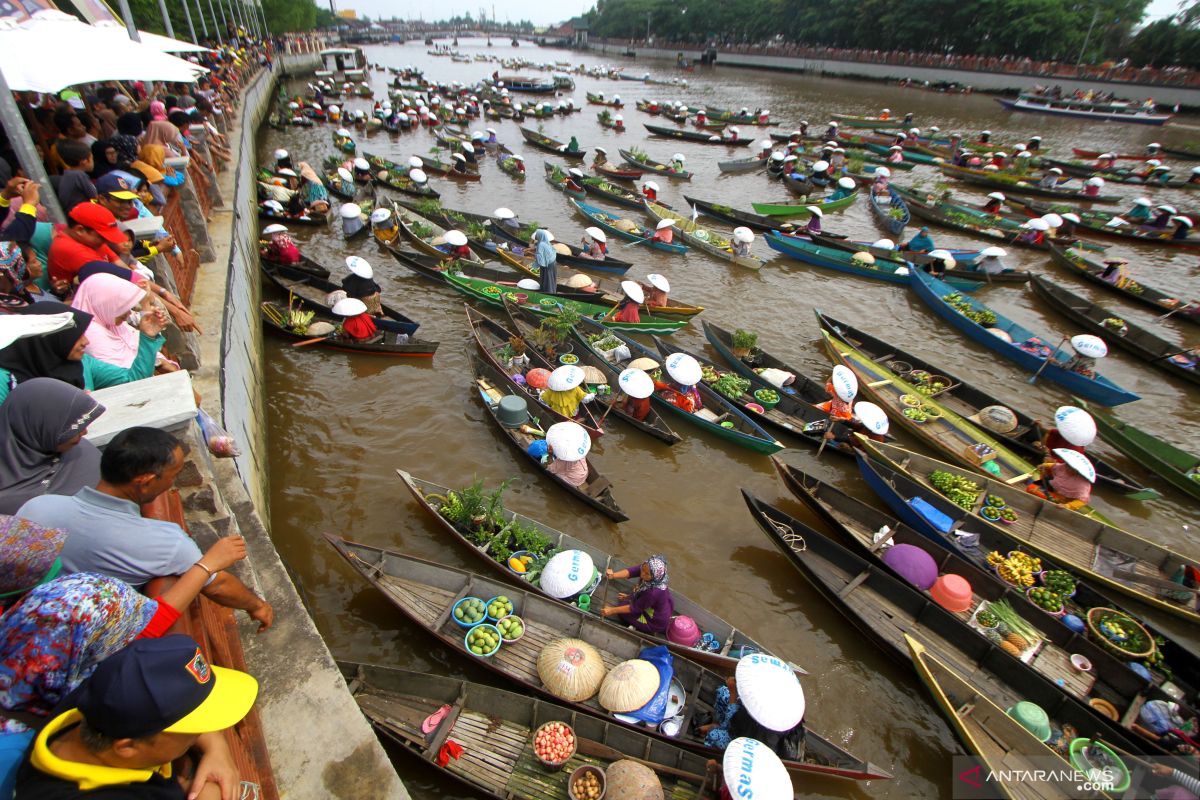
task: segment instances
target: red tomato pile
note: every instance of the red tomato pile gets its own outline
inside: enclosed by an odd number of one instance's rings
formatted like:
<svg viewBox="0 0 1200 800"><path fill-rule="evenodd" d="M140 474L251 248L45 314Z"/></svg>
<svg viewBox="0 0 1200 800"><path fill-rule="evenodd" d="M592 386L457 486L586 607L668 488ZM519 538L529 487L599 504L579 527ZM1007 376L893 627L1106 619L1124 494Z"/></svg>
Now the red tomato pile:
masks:
<svg viewBox="0 0 1200 800"><path fill-rule="evenodd" d="M575 737L573 731L567 724L559 722L551 722L540 728L535 735L533 743L535 754L541 761L553 764L560 764L566 761L573 755L575 748Z"/></svg>

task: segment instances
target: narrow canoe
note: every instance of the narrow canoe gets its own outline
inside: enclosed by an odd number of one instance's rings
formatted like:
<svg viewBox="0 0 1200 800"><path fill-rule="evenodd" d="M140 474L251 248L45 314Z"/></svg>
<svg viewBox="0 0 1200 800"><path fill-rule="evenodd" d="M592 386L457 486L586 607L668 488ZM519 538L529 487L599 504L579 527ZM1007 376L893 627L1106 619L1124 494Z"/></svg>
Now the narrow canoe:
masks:
<svg viewBox="0 0 1200 800"><path fill-rule="evenodd" d="M858 128L882 128L889 129L907 127L911 122L911 116L900 119L885 118L835 113L831 115L831 118L846 126Z"/></svg>
<svg viewBox="0 0 1200 800"><path fill-rule="evenodd" d="M635 167L642 168L651 173L678 180L688 180L692 179L692 173L686 170L676 171L668 165L645 156L640 157L632 151L623 148L618 151L624 160Z"/></svg>
<svg viewBox="0 0 1200 800"><path fill-rule="evenodd" d="M909 505L906 499L919 495L951 520L970 521L973 530L985 525L1048 559L1085 575L1106 593L1115 590L1153 607L1195 622L1200 620L1195 594L1186 602L1172 600L1162 595L1163 590L1178 590L1179 586L1169 580L1182 566L1196 567L1196 562L1160 545L1095 518L1089 518L1024 491L1024 487L1003 483L894 445L868 441L863 446L871 457L867 465L878 478L864 474L864 478L895 513L910 526L922 532L938 529ZM969 512L946 499L929 484L928 476L937 469L968 478L983 488L974 506ZM1012 525L993 524L977 515L985 494L998 496L1019 515Z"/></svg>
<svg viewBox="0 0 1200 800"><path fill-rule="evenodd" d="M749 417L776 431L781 431L812 446L820 446L823 440L829 415L811 404L782 392L776 387L751 371L750 376L742 376L750 383L749 390L736 397L722 396ZM725 373L721 366L699 353L675 347L653 336L656 348L663 359L676 352L681 352L691 356L702 366L712 370L718 377ZM779 397L777 405L767 410L753 393L765 389L774 390ZM851 445L832 439L826 445L827 449L847 455L852 455ZM755 406L765 409L761 411L755 410Z"/></svg>
<svg viewBox="0 0 1200 800"><path fill-rule="evenodd" d="M770 454L783 449L784 445L706 384L702 383L696 386L705 407L694 413L686 411L667 399L663 392L656 392L651 396L652 402L669 415L685 419L689 422L720 437L757 452ZM659 354L626 335L615 333L629 351L629 357L615 361L605 360L606 368L615 378L632 360L646 356L659 364ZM593 347L592 338L599 339L609 332L593 320L584 318L574 330L577 340L603 359L603 355Z"/></svg>
<svg viewBox="0 0 1200 800"><path fill-rule="evenodd" d="M912 218L903 197L893 187L889 186L885 203L885 197L872 191L868 192L869 205L874 217L880 226L894 238L900 237Z"/></svg>
<svg viewBox="0 0 1200 800"><path fill-rule="evenodd" d="M625 187L614 183L603 177L585 177L582 183L587 194L623 207L641 210L643 198L641 194Z"/></svg>
<svg viewBox="0 0 1200 800"><path fill-rule="evenodd" d="M756 157L738 159L718 162L718 167L721 172L732 173L741 173L758 171L764 169L767 165L767 160Z"/></svg>
<svg viewBox="0 0 1200 800"><path fill-rule="evenodd" d="M678 243L666 243L650 239L655 233L655 228L647 228L637 223L609 213L597 207L571 199L572 204L580 214L603 230L618 237L643 245L648 248L681 255L689 250L686 246Z"/></svg>
<svg viewBox="0 0 1200 800"><path fill-rule="evenodd" d="M1098 373L1092 378L1067 368L1071 356L1061 350L1062 344L1050 352L1046 340L996 312L974 298L963 296L944 283L920 270L912 270L909 276L916 293L932 310L973 341L995 352L1035 375L1039 369L1045 378L1098 403L1111 407L1139 399L1138 395L1122 388ZM994 314L995 321L986 326L973 321L951 304L946 298L968 305L973 312ZM1031 352L1018 346L1036 338L1046 350ZM1008 338L1001 338L991 331L1002 331Z"/></svg>
<svg viewBox="0 0 1200 800"><path fill-rule="evenodd" d="M827 234L809 233L809 237L815 244L851 253L868 252L875 258L877 263L881 260L908 267L914 265L929 271L929 267L936 259L926 254L905 250L885 249L873 246L872 242L856 241ZM1028 282L1033 274L1027 271L1008 270L991 275L974 268L980 257L980 250L946 249L956 261L956 268L945 270L944 275L954 281L990 284L1015 284Z"/></svg>
<svg viewBox="0 0 1200 800"><path fill-rule="evenodd" d="M402 470L397 470L400 479L420 506L437 522L439 527L480 558L495 572L528 591L569 606L575 606L574 598L559 600L546 593L528 573L516 573L506 564L514 543L505 533L480 535L450 521L438 511L452 489L418 478ZM770 654L768 649L720 617L686 597L672 586L671 595L675 613L693 618L701 631L711 633L721 648L715 651L671 642L664 635L644 633L682 656L719 670L732 672L738 659L743 655L755 652ZM515 523L538 531L547 543L545 550L531 554L541 561L556 552L578 549L588 554L600 576L604 576L607 569L618 571L641 562L620 559L568 534L507 508L498 510L507 527ZM593 600L587 612L623 629L622 623L599 616L601 609L616 602L619 594L633 592L637 579L606 579L601 577L601 582L591 593ZM804 669L793 664L794 670L800 674L808 674ZM502 544L496 536L505 536Z"/></svg>
<svg viewBox="0 0 1200 800"><path fill-rule="evenodd" d="M544 170L544 179L548 184L572 198L579 200L583 200L586 196L586 191L574 189L567 184L568 175L559 165L546 161L543 162Z"/></svg>
<svg viewBox="0 0 1200 800"><path fill-rule="evenodd" d="M1050 251L1055 263L1093 284L1119 294L1129 300L1170 314L1172 319L1200 324L1200 300L1183 300L1156 288L1144 285L1131 278L1120 276L1113 282L1102 277L1106 270L1105 266L1089 259L1075 248L1064 248L1052 245Z"/></svg>
<svg viewBox="0 0 1200 800"><path fill-rule="evenodd" d="M825 200L814 203L808 203L801 205L752 202L752 208L759 214L772 217L795 218L807 218L812 213L808 211L807 206L814 205L826 213L843 210L854 203L860 193L856 190L849 195L838 200Z"/></svg>
<svg viewBox="0 0 1200 800"><path fill-rule="evenodd" d="M902 188L901 192L911 213L923 220L946 228L965 232L975 237L1013 246L1044 250L1049 250L1050 242L1039 244L1018 238L1023 231L1018 221L1001 216L990 214L969 207L947 203L941 201L927 202Z"/></svg>
<svg viewBox="0 0 1200 800"><path fill-rule="evenodd" d="M1079 148L1072 148L1072 152L1076 157L1084 159L1097 159L1105 153L1114 151L1105 151L1091 150ZM1146 161L1157 157L1149 154L1130 154L1116 153L1116 159L1121 160Z"/></svg>
<svg viewBox="0 0 1200 800"><path fill-rule="evenodd" d="M472 165L475 171L461 172L454 169L452 164L439 161L431 156L427 155L420 157L423 163L421 169L429 174L470 182L478 182L481 178L478 169L478 165ZM406 164L402 165L382 157L368 153L364 151L362 155L375 170L385 170L394 175L407 176L412 168Z"/></svg>
<svg viewBox="0 0 1200 800"><path fill-rule="evenodd" d="M613 180L632 181L639 180L644 174L642 170L634 169L622 169L613 167L606 164L598 164L592 163L592 170L600 175Z"/></svg>
<svg viewBox="0 0 1200 800"><path fill-rule="evenodd" d="M281 290L297 300L305 307L329 316L331 307L325 300L331 293L342 289L341 285L306 272L293 269L289 267L264 264L263 271L267 278ZM382 305L383 317L374 319L377 327L411 336L418 330L419 324L387 304Z"/></svg>
<svg viewBox="0 0 1200 800"><path fill-rule="evenodd" d="M1019 616L1033 620L1046 616L1022 591L999 579L987 556L991 552L1006 553L1021 545L1005 533L981 526L971 532L978 540L933 528L917 529L906 524L897 517L801 471L776 456L772 460L784 483L794 495L868 558L876 558L887 544L880 545L875 536L881 529L888 528L886 543L911 545L924 550L941 566L939 572L951 572L965 577L977 594L990 593L989 599L1006 599ZM1086 616L1086 609L1097 607L1112 608L1137 618L1156 639L1160 639L1159 650L1165 662L1151 674L1155 686L1170 679L1190 688L1200 685L1200 657L1170 635L1140 619L1142 614L1132 614L1121 606L1121 595L1098 588L1081 573L1071 573L1077 587L1066 603L1077 616ZM1124 660L1119 662L1120 669L1115 674L1107 668L1114 656L1096 654L1097 644L1088 636L1072 635L1069 629L1056 622L1047 630L1050 639L1074 652L1081 652L1104 671L1107 682L1132 705L1138 690L1147 687L1139 677L1131 687ZM1071 571L1066 565L1043 558L1043 568Z"/></svg>
<svg viewBox="0 0 1200 800"><path fill-rule="evenodd" d="M1023 662L986 638L968 631L969 612L949 612L924 593L795 518L763 502L743 489L743 496L757 524L796 567L803 577L866 637L893 658L910 664L905 636L916 635L942 659L973 678L974 684L996 703L1007 708L1022 700L1038 704L1059 727L1070 724L1084 738L1099 738L1133 752L1146 752L1148 743L1101 714L1056 681L1071 677L1069 662L1058 663L1048 658L1041 668Z"/></svg>
<svg viewBox="0 0 1200 800"><path fill-rule="evenodd" d="M259 205L257 211L259 219L281 223L285 225L297 225L311 227L323 227L328 225L331 218L331 214L307 214L300 216L295 216L286 214L276 214Z"/></svg>
<svg viewBox="0 0 1200 800"><path fill-rule="evenodd" d="M519 125L519 131L526 141L538 149L573 160L582 160L586 155L586 150L582 148L577 151L568 150L567 145L543 134Z"/></svg>
<svg viewBox="0 0 1200 800"><path fill-rule="evenodd" d="M393 212L402 232L417 249L426 254L436 258L451 259L450 253L438 247L446 244L444 236L447 230L434 221L398 204L393 204ZM459 259L482 267L483 261L473 251L469 258Z"/></svg>
<svg viewBox="0 0 1200 800"><path fill-rule="evenodd" d="M1073 199L1081 202L1110 204L1120 202L1122 198L1115 195L1106 195L1088 196L1079 191L1057 188L1040 187L1035 182L1015 176L1001 176L986 171L945 165L938 167L944 175L967 183L992 189L998 189L1005 193Z"/></svg>
<svg viewBox="0 0 1200 800"><path fill-rule="evenodd" d="M619 100L607 100L600 94L588 92L586 95L588 104L591 104L615 108L620 108L624 107L624 103Z"/></svg>
<svg viewBox="0 0 1200 800"><path fill-rule="evenodd" d="M269 329L298 343L307 342L312 346L358 354L394 357L419 358L433 358L439 343L408 338L404 341L399 341L400 334L394 331L382 330L376 339L369 341L358 341L334 334L323 337L314 337L305 333L297 333L283 323L287 310L286 304L265 301L260 304L260 316ZM315 319L337 325L341 320L328 311L324 313L317 311Z"/></svg>
<svg viewBox="0 0 1200 800"><path fill-rule="evenodd" d="M1161 229L1131 224L1117 212L1081 209L1067 204L1040 203L1015 197L1007 201L1010 206L1022 210L1028 217L1038 217L1051 212L1061 214L1070 212L1080 216L1080 220L1075 229L1085 231L1090 235L1127 242L1174 249L1200 249L1200 238L1173 239L1173 229ZM1121 219L1126 224L1114 226L1107 224L1114 219Z"/></svg>
<svg viewBox="0 0 1200 800"><path fill-rule="evenodd" d="M698 225L695 220L680 214L662 205L646 201L645 208L655 220L670 219L675 220L675 227L681 237L692 246L724 260L730 261L736 265L751 269L760 269L766 262L752 255L746 256L735 255L730 238L707 228Z"/></svg>
<svg viewBox="0 0 1200 800"><path fill-rule="evenodd" d="M526 421L518 428L509 427L500 421L498 414L499 402L509 393L505 387L509 379L503 372L477 357L471 357L474 378L472 391L482 402L489 416L503 435L538 472L578 500L616 522L628 521L628 517L614 499L611 481L596 468L592 458L587 458L588 476L582 485L574 486L547 469L547 465L527 451L531 443L544 439L546 429L560 419L542 411L538 403L532 403Z"/></svg>
<svg viewBox="0 0 1200 800"><path fill-rule="evenodd" d="M353 137L339 136L335 131L331 131L332 142L334 147L343 152L351 154L355 153L356 149L356 144Z"/></svg>
<svg viewBox="0 0 1200 800"><path fill-rule="evenodd" d="M380 186L412 196L430 198L437 198L441 194L429 184L420 185L408 177L408 170L405 166L398 171L382 168L372 174L372 181L376 186Z"/></svg>
<svg viewBox="0 0 1200 800"><path fill-rule="evenodd" d="M1035 276L1033 286L1035 293L1066 317L1109 343L1131 353L1143 362L1196 385L1200 385L1199 357L1187 355L1197 349L1174 344L1127 320L1115 317L1112 312L1077 295L1041 276ZM1105 324L1107 320L1116 320L1113 325Z"/></svg>
<svg viewBox="0 0 1200 800"><path fill-rule="evenodd" d="M763 232L779 229L782 222L776 218L739 210L725 205L684 195L686 201L694 208L706 216L739 226L744 226L756 231Z"/></svg>
<svg viewBox="0 0 1200 800"><path fill-rule="evenodd" d="M903 160L900 164L919 165L938 165L946 162L943 157L922 152L905 144L902 151ZM884 159L885 164L890 167L895 167L896 163L887 161L886 157L891 154L891 145L880 144L872 142L864 142L863 145L867 153L874 154Z"/></svg>
<svg viewBox="0 0 1200 800"><path fill-rule="evenodd" d="M873 265L861 264L855 260L854 254L841 249L816 244L808 239L773 231L763 235L770 248L802 263L864 278L906 286L910 283L907 272L918 270L910 264L884 260L876 261ZM949 276L947 282L959 291L972 292L981 287L977 281L964 280Z"/></svg>
<svg viewBox="0 0 1200 800"><path fill-rule="evenodd" d="M704 746L703 739L690 732L692 718L711 711L717 688L725 683L724 676L690 659L674 656L674 678L683 685L688 700L679 736L671 738L653 728L622 722L600 706L596 697L580 702L564 701L554 696L542 683L537 672L537 658L547 643L565 637L581 639L594 645L608 670L624 661L637 658L641 651L658 643L633 631L613 627L584 612L487 577L390 551L351 542L326 534L328 541L368 582L380 589L399 611L450 649L499 675L503 680L580 712L654 738L658 742L685 747L712 759L720 753ZM464 630L450 617L454 603L466 596L489 598L502 594L508 596L525 623L525 635L503 646L492 658L478 658L469 654L464 643ZM804 762L784 762L791 773L808 773L859 780L891 778L890 773L854 756L810 729L806 730Z"/></svg>
<svg viewBox="0 0 1200 800"><path fill-rule="evenodd" d="M615 390L605 395L598 393L591 406L603 417L609 413L638 430L668 444L674 444L682 438L670 428L660 414L652 406L644 420L640 420L622 410L620 402L609 410L615 395ZM524 338L532 359L549 360L547 355L534 346L532 334L539 326L542 319L504 297L504 309L512 330ZM612 384L608 382L608 372L602 359L589 348L579 347L578 352L572 351L582 369L591 366L598 370L603 377L603 384L612 390ZM598 385L601 381L586 376L585 381L589 385ZM548 363L539 365L552 370L558 363Z"/></svg>
<svg viewBox="0 0 1200 800"><path fill-rule="evenodd" d="M808 404L816 405L824 402L830 398L824 384L810 378L803 372L758 347L753 348L745 357L738 357L734 351L732 333L708 321L702 321L703 330L706 338L721 357L725 361L737 372L747 378L759 379L756 369L770 368L793 374L796 378L792 383L779 389L781 393L798 398Z"/></svg>
<svg viewBox="0 0 1200 800"><path fill-rule="evenodd" d="M644 127L653 136L682 140L694 143L740 147L750 146L754 140L749 138L743 139L733 139L717 134L676 128L672 128L644 123Z"/></svg>
<svg viewBox="0 0 1200 800"><path fill-rule="evenodd" d="M309 257L301 253L301 262L293 264L286 264L272 259L260 252L260 265L263 270L269 271L277 267L285 267L294 272L300 272L324 280L328 280L331 274L330 270Z"/></svg>
<svg viewBox="0 0 1200 800"><path fill-rule="evenodd" d="M705 797L706 757L624 728L620 725L518 692L511 692L454 678L413 672L389 666L337 662L358 707L379 733L430 767L429 774L445 773L475 793L498 800L542 800L547 797L568 798L568 781L574 769L587 765L604 770L621 757L639 760L660 771L658 777L669 797L681 800L700 800ZM532 741L536 728L552 720L569 724L578 738L579 750L562 769L552 773L540 765L533 752ZM451 739L465 748L463 756L437 768L436 761L443 743ZM421 723L444 705L451 709L442 722L426 735Z"/></svg>
<svg viewBox="0 0 1200 800"><path fill-rule="evenodd" d="M522 383L515 382L500 361L499 353L516 333L498 322L468 306L465 307L468 323L480 354L496 373L506 379L504 383L495 387L507 393L525 397L531 406L540 409L539 415L552 417L555 422L573 421L585 428L593 441L598 440L604 433L587 404L581 404L576 417L568 417L553 410L539 399L539 392ZM533 353L530 358L536 361L535 367L553 370L558 364L552 365Z"/></svg>
<svg viewBox="0 0 1200 800"><path fill-rule="evenodd" d="M1118 420L1113 416L1098 409L1092 409L1076 398L1076 403L1091 413L1102 438L1130 458L1153 471L1179 489L1195 498L1200 499L1200 478L1195 477L1200 471L1200 457L1187 452L1156 437Z"/></svg>
<svg viewBox="0 0 1200 800"><path fill-rule="evenodd" d="M395 245L382 243L377 240L377 243L393 255L401 264L417 274L435 283L452 288L446 278L448 272L459 272L469 277L488 281L515 291L515 276L508 270L485 266L480 262L456 260L443 255L439 257L422 252L406 250Z"/></svg>
<svg viewBox="0 0 1200 800"><path fill-rule="evenodd" d="M1007 447L1030 463L1039 464L1045 459L1043 433L1034 418L984 390L936 364L855 327L827 316L817 309L816 314L819 327L866 356L907 378L910 374L922 372L930 378L921 377L927 383L936 376L945 379L946 387L931 394L940 405L955 412L959 416L977 424L982 424L981 410L994 406L1006 407L1016 417L1016 427L1007 433L988 430L990 435L1005 443ZM1110 464L1094 453L1089 453L1100 483L1123 493L1128 499L1143 500L1157 499L1160 495ZM965 455L961 452L953 457L958 460Z"/></svg>
<svg viewBox="0 0 1200 800"><path fill-rule="evenodd" d="M1166 147L1162 147L1162 152L1180 159L1192 161L1200 161L1200 152L1193 149Z"/></svg>

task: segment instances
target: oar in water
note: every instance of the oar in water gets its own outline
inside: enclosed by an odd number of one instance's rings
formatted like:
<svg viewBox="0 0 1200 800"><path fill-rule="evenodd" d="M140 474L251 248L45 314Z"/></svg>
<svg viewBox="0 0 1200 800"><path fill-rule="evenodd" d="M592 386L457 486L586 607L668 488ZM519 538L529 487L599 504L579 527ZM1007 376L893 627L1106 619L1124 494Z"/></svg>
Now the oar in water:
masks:
<svg viewBox="0 0 1200 800"><path fill-rule="evenodd" d="M332 334L328 334L323 336L313 338L293 343L291 347L302 347L324 341L332 336Z"/></svg>
<svg viewBox="0 0 1200 800"><path fill-rule="evenodd" d="M1158 323L1168 318L1174 314L1190 307L1193 307L1197 304L1193 301L1188 302L1183 304L1174 309L1169 312L1154 319L1153 322Z"/></svg>
<svg viewBox="0 0 1200 800"><path fill-rule="evenodd" d="M1069 341L1069 337L1064 337L1059 343L1051 354L1046 357L1042 364L1038 369L1027 381L1030 385L1035 384L1037 379L1048 364L1054 359L1062 345Z"/></svg>
<svg viewBox="0 0 1200 800"><path fill-rule="evenodd" d="M653 238L655 234L653 232L651 235L639 240L627 243L623 246L630 247L636 245L641 244Z"/></svg>

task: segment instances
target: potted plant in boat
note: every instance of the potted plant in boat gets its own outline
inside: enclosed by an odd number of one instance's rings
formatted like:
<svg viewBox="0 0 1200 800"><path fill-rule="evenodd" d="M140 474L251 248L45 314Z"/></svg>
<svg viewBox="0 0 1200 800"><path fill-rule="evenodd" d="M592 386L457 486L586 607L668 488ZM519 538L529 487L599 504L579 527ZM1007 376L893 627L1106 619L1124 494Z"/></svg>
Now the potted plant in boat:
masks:
<svg viewBox="0 0 1200 800"><path fill-rule="evenodd" d="M750 355L757 343L757 334L739 328L735 330L732 336L732 351L735 356L743 359Z"/></svg>

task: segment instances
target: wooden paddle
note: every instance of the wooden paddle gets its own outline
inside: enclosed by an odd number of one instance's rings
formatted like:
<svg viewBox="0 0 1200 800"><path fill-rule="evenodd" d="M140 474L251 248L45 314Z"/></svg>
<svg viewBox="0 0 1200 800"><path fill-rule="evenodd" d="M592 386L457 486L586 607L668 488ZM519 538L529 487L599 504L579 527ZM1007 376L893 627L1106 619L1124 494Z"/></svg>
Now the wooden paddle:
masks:
<svg viewBox="0 0 1200 800"><path fill-rule="evenodd" d="M1064 337L1059 343L1051 354L1046 357L1042 364L1034 374L1026 381L1031 385L1035 383L1037 379L1045 368L1054 358L1057 354L1059 349L1068 341L1070 337Z"/></svg>
<svg viewBox="0 0 1200 800"><path fill-rule="evenodd" d="M293 343L291 347L303 347L323 341L329 338L332 334L328 334L328 335L317 337L302 341Z"/></svg>
<svg viewBox="0 0 1200 800"><path fill-rule="evenodd" d="M676 768L636 758L607 745L596 741L577 737L577 748L581 754L610 761L629 760L642 764L657 772L677 777L700 784L704 781L704 776Z"/></svg>
<svg viewBox="0 0 1200 800"><path fill-rule="evenodd" d="M625 247L630 247L636 245L641 244L653 238L655 234L651 234L651 235L639 240L631 242L624 244Z"/></svg>
<svg viewBox="0 0 1200 800"><path fill-rule="evenodd" d="M1179 306L1171 311L1154 319L1153 322L1158 323L1166 319L1179 311L1181 311L1196 305L1194 301L1190 301L1180 306Z"/></svg>

